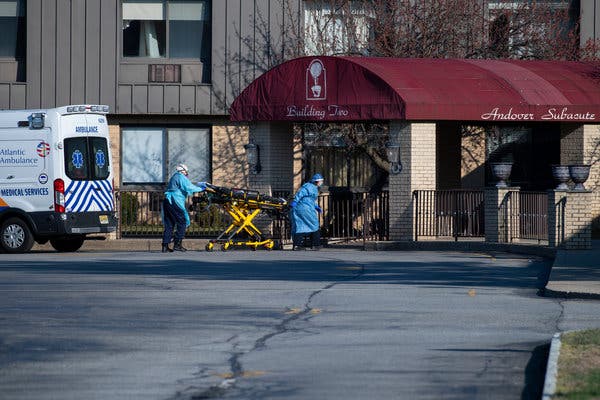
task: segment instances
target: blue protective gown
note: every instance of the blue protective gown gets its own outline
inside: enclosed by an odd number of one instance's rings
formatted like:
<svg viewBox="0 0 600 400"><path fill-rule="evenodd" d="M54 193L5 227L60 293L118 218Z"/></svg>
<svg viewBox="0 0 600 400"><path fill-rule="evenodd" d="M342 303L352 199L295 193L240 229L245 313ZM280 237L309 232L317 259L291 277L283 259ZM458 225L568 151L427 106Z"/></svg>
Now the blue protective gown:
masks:
<svg viewBox="0 0 600 400"><path fill-rule="evenodd" d="M188 227L191 222L185 204L187 196L190 196L195 193L205 191L204 187L194 185L183 173L177 172L171 177L168 183L166 192L165 193L165 198L170 204L174 204L182 210L185 216L186 222L186 227Z"/></svg>
<svg viewBox="0 0 600 400"><path fill-rule="evenodd" d="M318 186L313 183L310 182L306 183L299 189L294 198L296 205L291 211L292 223L292 233L310 233L319 230L319 221L318 214L316 210L317 200L319 191Z"/></svg>

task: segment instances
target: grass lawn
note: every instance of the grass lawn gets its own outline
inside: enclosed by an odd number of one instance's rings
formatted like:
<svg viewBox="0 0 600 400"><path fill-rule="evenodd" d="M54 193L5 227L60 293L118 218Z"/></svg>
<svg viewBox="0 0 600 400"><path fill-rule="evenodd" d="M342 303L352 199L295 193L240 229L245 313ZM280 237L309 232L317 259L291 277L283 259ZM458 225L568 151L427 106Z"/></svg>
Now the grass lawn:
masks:
<svg viewBox="0 0 600 400"><path fill-rule="evenodd" d="M600 399L600 329L592 329L583 331L571 332L561 335L561 345L558 366L557 384L554 399L582 400L585 399Z"/></svg>

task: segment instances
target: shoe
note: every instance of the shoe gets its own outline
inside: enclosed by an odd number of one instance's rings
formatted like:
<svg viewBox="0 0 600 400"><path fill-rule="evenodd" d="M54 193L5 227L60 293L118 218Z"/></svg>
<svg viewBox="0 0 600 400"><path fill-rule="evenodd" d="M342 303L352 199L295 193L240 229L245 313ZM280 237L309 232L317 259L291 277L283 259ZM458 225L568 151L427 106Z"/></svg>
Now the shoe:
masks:
<svg viewBox="0 0 600 400"><path fill-rule="evenodd" d="M175 241L173 249L173 251L179 251L184 252L188 250L182 246L182 242L180 241Z"/></svg>
<svg viewBox="0 0 600 400"><path fill-rule="evenodd" d="M292 250L295 251L302 251L306 249L300 246L293 246Z"/></svg>
<svg viewBox="0 0 600 400"><path fill-rule="evenodd" d="M174 250L170 248L168 244L163 244L162 247L162 251L163 253L168 252L173 252Z"/></svg>

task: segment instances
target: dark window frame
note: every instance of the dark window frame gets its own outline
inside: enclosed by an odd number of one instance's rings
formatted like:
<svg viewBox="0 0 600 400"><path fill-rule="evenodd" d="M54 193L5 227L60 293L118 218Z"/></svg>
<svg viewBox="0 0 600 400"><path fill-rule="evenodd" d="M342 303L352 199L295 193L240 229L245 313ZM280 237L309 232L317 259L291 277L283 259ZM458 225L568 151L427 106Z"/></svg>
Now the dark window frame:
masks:
<svg viewBox="0 0 600 400"><path fill-rule="evenodd" d="M120 148L119 161L120 178L121 185L130 188L152 189L163 188L168 182L171 177L167 168L169 164L168 153L168 131L171 129L175 130L180 129L195 129L200 130L204 129L208 130L208 136L209 142L207 148L209 161L208 170L208 181L212 181L213 171L213 165L212 161L213 155L213 125L209 124L137 124L127 123L120 126L121 131L128 129L158 129L162 130L163 140L162 153L163 151L163 172L164 182L127 182L123 180L123 152L124 146L122 133L120 136Z"/></svg>
<svg viewBox="0 0 600 400"><path fill-rule="evenodd" d="M26 82L26 64L27 42L27 13L26 0L15 0L17 11L17 15L14 17L1 17L8 19L15 19L16 28L15 37L15 45L12 55L0 55L0 62L15 62L17 70L16 71L15 82ZM6 34L9 31L0 29L0 35L6 39L11 36ZM0 27L5 27L10 24L0 23Z"/></svg>
<svg viewBox="0 0 600 400"><path fill-rule="evenodd" d="M170 28L169 9L168 5L172 0L162 0L163 7L165 8L164 31L164 56L158 57L137 56L125 55L124 43L125 39L123 29L121 29L120 36L121 58L123 61L138 62L142 61L150 64L167 63L171 63L175 60L180 63L188 63L199 62L210 65L212 62L212 24L213 20L212 15L212 0L203 0L209 9L208 12L209 18L205 30L210 36L205 40L208 48L201 48L201 54L197 57L171 57L170 46ZM124 21L123 16L123 0L120 1L119 16L122 25Z"/></svg>

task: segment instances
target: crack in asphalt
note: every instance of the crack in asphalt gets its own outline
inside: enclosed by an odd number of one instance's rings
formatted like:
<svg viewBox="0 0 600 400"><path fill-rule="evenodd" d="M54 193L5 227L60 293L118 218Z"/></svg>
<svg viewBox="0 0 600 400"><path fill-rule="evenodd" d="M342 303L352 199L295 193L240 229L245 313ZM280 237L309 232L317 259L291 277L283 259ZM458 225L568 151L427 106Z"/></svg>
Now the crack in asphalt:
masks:
<svg viewBox="0 0 600 400"><path fill-rule="evenodd" d="M565 312L564 300L558 300L557 303L558 304L560 308L560 312L558 316L555 319L554 332L560 332L562 331L560 327L560 325L563 319Z"/></svg>
<svg viewBox="0 0 600 400"><path fill-rule="evenodd" d="M191 400L212 399L218 398L223 396L227 390L235 386L236 380L244 376L244 371L243 366L240 360L243 356L262 348L265 347L267 341L277 336L291 331L288 325L307 316L306 320L313 316L311 313L312 309L310 305L315 297L337 285L357 279L364 275L365 269L364 265L356 264L360 268L350 277L332 282L319 289L312 292L308 297L301 311L283 319L280 323L274 326L273 331L257 339L252 348L246 351L234 351L228 360L230 371L228 378L224 379L219 385L215 385L195 393L188 393L191 391L196 391L197 388L188 388L178 393L168 400L182 400L187 399ZM234 335L225 342L229 343L233 343L234 350L239 344L233 341L238 337ZM341 261L336 259L335 261Z"/></svg>

